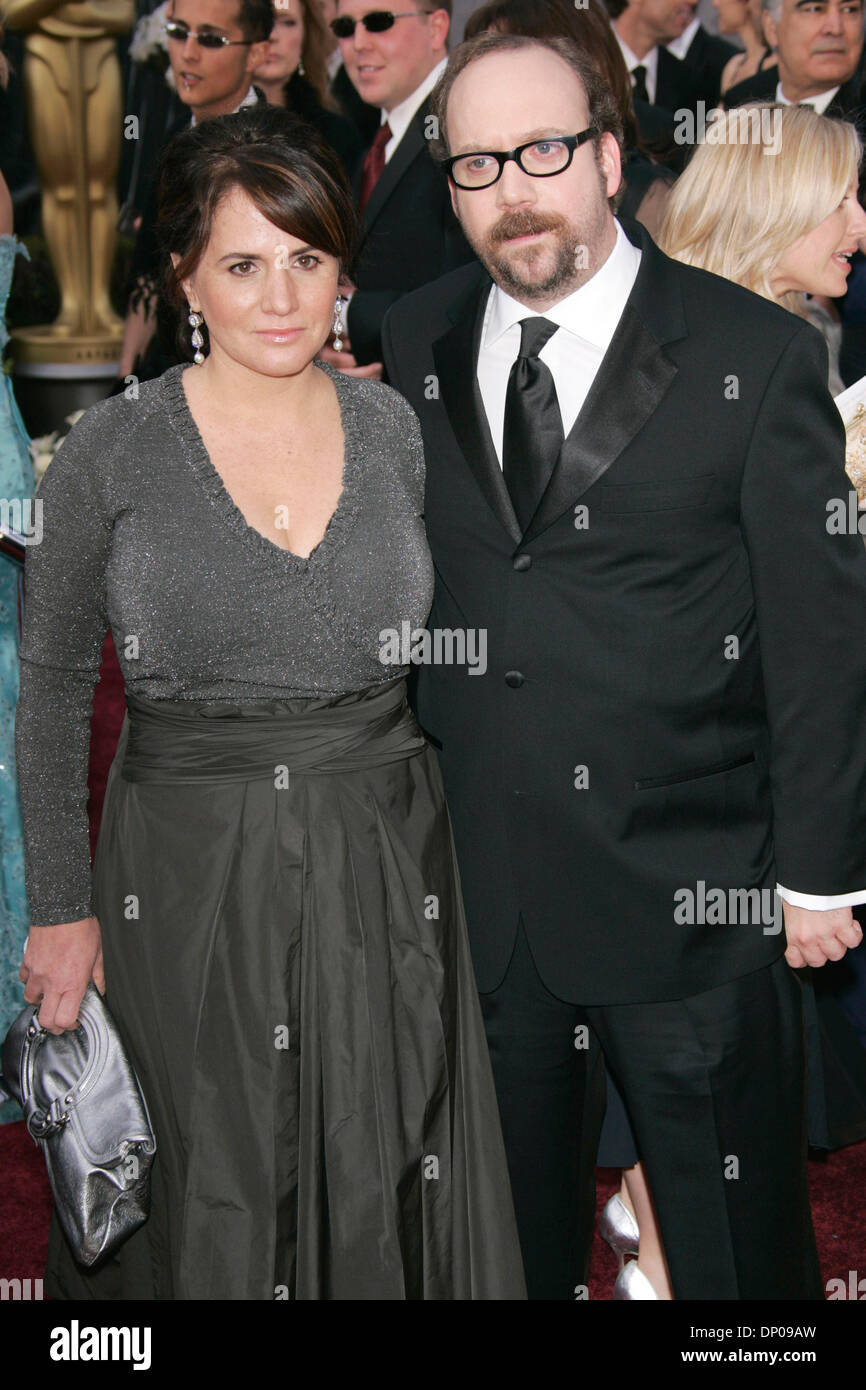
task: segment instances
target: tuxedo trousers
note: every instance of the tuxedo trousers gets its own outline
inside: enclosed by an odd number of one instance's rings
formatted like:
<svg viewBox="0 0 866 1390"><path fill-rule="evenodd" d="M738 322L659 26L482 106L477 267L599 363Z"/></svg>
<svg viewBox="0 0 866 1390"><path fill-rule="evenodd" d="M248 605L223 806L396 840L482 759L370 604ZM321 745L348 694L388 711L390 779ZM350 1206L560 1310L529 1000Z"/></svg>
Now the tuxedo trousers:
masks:
<svg viewBox="0 0 866 1390"><path fill-rule="evenodd" d="M640 1150L655 1204L675 1299L822 1299L823 1293L808 1197L804 1033L800 982L782 957L764 968L694 996L667 1002L588 1006L558 997L538 975L521 917L510 964L498 989L480 996L496 1086L530 1299L558 1300L584 1297L595 1212L594 1166L604 1107L605 1067L619 1086Z"/></svg>

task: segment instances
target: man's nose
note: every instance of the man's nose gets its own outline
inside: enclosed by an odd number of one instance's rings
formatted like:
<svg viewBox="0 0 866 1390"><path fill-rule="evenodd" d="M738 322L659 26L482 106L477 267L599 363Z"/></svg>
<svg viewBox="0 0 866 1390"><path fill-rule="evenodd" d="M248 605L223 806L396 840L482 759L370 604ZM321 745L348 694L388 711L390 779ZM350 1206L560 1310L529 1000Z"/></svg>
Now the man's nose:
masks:
<svg viewBox="0 0 866 1390"><path fill-rule="evenodd" d="M843 33L843 18L841 5L837 3L828 4L823 16L823 22L821 28L822 33L837 35Z"/></svg>
<svg viewBox="0 0 866 1390"><path fill-rule="evenodd" d="M371 37L365 26L359 20L356 21L354 33L349 41L355 52L362 52L367 50L371 45Z"/></svg>
<svg viewBox="0 0 866 1390"><path fill-rule="evenodd" d="M181 47L181 55L185 63L193 59L198 59L201 51L200 46L193 32L189 31Z"/></svg>
<svg viewBox="0 0 866 1390"><path fill-rule="evenodd" d="M503 205L512 206L527 202L534 203L536 199L535 180L518 165L516 158L505 162L497 186L497 200Z"/></svg>

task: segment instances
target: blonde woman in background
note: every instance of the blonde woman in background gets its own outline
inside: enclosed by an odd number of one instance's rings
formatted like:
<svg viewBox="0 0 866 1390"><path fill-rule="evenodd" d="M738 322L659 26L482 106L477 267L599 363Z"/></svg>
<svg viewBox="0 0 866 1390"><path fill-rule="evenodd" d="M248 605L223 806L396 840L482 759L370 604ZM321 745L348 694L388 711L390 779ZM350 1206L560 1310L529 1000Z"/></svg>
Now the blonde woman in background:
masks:
<svg viewBox="0 0 866 1390"><path fill-rule="evenodd" d="M832 300L846 293L850 256L866 238L866 216L858 201L858 172L863 146L853 125L816 114L810 107L760 104L715 114L713 142L700 144L670 195L657 242L668 255L730 279L814 322L826 339L830 358L828 383L834 395L844 388L838 372L839 323ZM747 119L749 133L762 132L763 138L743 138Z"/></svg>
<svg viewBox="0 0 866 1390"><path fill-rule="evenodd" d="M816 114L810 107L766 104L717 113L712 141L700 144L669 195L657 241L667 255L736 282L814 323L829 338L831 391L841 391L832 337L827 331L833 298L845 294L849 257L866 238L866 216L858 201L858 170L863 148L853 125ZM804 993L809 1059L809 1141L814 1148L832 1149L866 1136L866 1055L831 994L822 990L819 1001L807 976ZM621 1098L608 1075L608 1104L602 1148L621 1157L623 1187L606 1206L600 1230L619 1257L621 1269L614 1298L648 1299L672 1297L662 1241L646 1181ZM850 1053L836 1059L819 1040L818 1012L834 1011L833 1040L850 1037ZM845 1136L829 1102L839 1091L824 1084L824 1074L831 1069L846 1083ZM743 139L748 132L765 138ZM624 1261L637 1254L631 1267Z"/></svg>

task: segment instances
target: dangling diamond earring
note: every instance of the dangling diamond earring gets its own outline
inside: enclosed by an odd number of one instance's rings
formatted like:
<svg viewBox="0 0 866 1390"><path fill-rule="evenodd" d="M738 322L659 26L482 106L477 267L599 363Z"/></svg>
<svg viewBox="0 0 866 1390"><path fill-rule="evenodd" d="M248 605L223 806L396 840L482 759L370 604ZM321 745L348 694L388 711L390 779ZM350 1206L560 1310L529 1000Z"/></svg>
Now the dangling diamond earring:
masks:
<svg viewBox="0 0 866 1390"><path fill-rule="evenodd" d="M305 65L304 67L303 57L300 57L298 65L297 70L298 76L305 77Z"/></svg>
<svg viewBox="0 0 866 1390"><path fill-rule="evenodd" d="M345 325L342 317L344 301L342 296L338 296L335 302L335 314L333 328L332 330L334 337L333 345L336 352L342 352L343 343L342 339L345 332Z"/></svg>
<svg viewBox="0 0 866 1390"><path fill-rule="evenodd" d="M191 337L191 344L194 350L194 362L199 365L203 363L205 359L201 350L203 346L203 339L200 329L200 325L204 322L202 314L192 310L188 317L188 322L192 326L193 330Z"/></svg>

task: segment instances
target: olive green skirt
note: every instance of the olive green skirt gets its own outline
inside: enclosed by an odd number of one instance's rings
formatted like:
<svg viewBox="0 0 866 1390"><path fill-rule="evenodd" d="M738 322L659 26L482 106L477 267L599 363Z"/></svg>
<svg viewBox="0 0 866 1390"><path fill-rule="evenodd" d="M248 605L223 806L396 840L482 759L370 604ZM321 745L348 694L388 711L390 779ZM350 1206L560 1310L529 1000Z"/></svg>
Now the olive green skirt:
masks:
<svg viewBox="0 0 866 1390"><path fill-rule="evenodd" d="M409 710L403 677L336 697L232 705L126 697L128 710L109 778L94 871L94 907L102 928L108 1004L128 1047L149 1107L157 1141L149 1219L110 1260L91 1272L77 1266L53 1217L45 1289L50 1297L72 1299L525 1299L526 1293L494 1086L470 957L451 828L437 760Z"/></svg>

